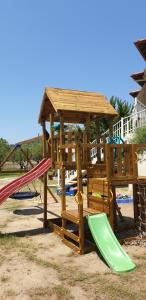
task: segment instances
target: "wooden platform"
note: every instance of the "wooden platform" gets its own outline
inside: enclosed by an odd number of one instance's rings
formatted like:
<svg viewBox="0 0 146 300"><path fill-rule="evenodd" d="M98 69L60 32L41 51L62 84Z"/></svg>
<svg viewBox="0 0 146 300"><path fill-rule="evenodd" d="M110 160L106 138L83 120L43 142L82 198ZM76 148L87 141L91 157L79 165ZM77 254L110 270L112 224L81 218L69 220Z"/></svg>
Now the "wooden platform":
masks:
<svg viewBox="0 0 146 300"><path fill-rule="evenodd" d="M63 212L61 216L63 216L61 217L72 222L76 224L80 223L79 222L79 214L77 209L73 209L75 210L67 210ZM101 213L101 212L91 208L85 208L83 211L83 217L87 217L85 216L89 215L97 214Z"/></svg>

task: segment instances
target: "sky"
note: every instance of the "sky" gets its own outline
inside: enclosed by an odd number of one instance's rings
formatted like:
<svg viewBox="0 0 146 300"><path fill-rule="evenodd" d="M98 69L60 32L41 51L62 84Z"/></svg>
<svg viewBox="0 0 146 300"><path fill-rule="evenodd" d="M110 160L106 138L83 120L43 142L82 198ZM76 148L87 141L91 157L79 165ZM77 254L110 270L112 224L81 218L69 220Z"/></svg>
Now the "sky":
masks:
<svg viewBox="0 0 146 300"><path fill-rule="evenodd" d="M146 25L145 20L146 4L146 0L124 0L120 1L116 0L9 0L0 0L0 137L5 139L10 143L15 143L19 141L31 138L41 133L41 127L38 123L38 116L45 86L46 87L55 87L100 92L109 98L114 95L130 102L132 101L129 92L138 88L137 84L130 78L131 73L142 71L145 67L145 62L133 44L135 40L146 38Z"/></svg>

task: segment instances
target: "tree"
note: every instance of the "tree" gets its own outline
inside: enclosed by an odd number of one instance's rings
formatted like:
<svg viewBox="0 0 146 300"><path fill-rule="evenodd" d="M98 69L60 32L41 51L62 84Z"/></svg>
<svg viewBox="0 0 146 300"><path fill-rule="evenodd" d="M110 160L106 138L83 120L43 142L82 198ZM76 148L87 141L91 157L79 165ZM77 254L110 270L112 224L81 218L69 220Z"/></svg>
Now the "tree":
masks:
<svg viewBox="0 0 146 300"><path fill-rule="evenodd" d="M117 97L112 96L110 99L110 103L115 109L117 111L118 115L114 120L114 124L118 122L121 118L127 117L132 114L133 105L129 104L126 100L123 100Z"/></svg>
<svg viewBox="0 0 146 300"><path fill-rule="evenodd" d="M10 146L6 140L2 138L0 138L0 162L2 162L10 150Z"/></svg>
<svg viewBox="0 0 146 300"><path fill-rule="evenodd" d="M109 101L110 103L114 108L117 111L118 115L113 121L113 124L117 123L121 118L129 116L132 112L133 106L126 101L114 96L112 96ZM103 118L101 122L100 123L100 132L103 133L107 130L108 130L108 123L107 119ZM91 136L92 140L96 139L96 127L95 122L91 122Z"/></svg>
<svg viewBox="0 0 146 300"><path fill-rule="evenodd" d="M130 143L137 144L146 144L146 126L142 126L144 127L137 128L133 137L130 141Z"/></svg>

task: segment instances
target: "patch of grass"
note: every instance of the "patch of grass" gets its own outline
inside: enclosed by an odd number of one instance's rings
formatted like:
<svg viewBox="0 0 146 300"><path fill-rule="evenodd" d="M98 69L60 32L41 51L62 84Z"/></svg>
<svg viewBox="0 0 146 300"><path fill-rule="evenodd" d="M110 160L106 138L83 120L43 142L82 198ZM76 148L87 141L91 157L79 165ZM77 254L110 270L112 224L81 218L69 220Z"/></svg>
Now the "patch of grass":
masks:
<svg viewBox="0 0 146 300"><path fill-rule="evenodd" d="M3 264L5 260L5 256L4 255L0 253L0 266L2 266L2 264Z"/></svg>
<svg viewBox="0 0 146 300"><path fill-rule="evenodd" d="M81 272L78 268L74 267L64 267L62 271L59 275L59 279L66 282L71 286L75 286L77 284L81 285L82 283L84 284L94 282L95 276L95 274Z"/></svg>
<svg viewBox="0 0 146 300"><path fill-rule="evenodd" d="M23 207L23 204L21 203L10 203L10 202L5 206L5 210L9 211L9 212L13 211L17 209L19 209Z"/></svg>
<svg viewBox="0 0 146 300"><path fill-rule="evenodd" d="M3 223L5 224L0 224L0 229L2 229L6 227L7 225L7 223Z"/></svg>
<svg viewBox="0 0 146 300"><path fill-rule="evenodd" d="M12 299L16 299L14 298L17 294L16 294L15 290L11 289L9 289L5 291L5 299L10 299L8 298L13 297Z"/></svg>
<svg viewBox="0 0 146 300"><path fill-rule="evenodd" d="M4 283L8 281L9 279L9 277L5 275L2 275L0 279L2 283L3 282Z"/></svg>
<svg viewBox="0 0 146 300"><path fill-rule="evenodd" d="M70 288L64 287L61 285L57 285L53 287L52 291L57 295L58 299L69 300L73 299L73 296L72 298L71 293L69 289Z"/></svg>
<svg viewBox="0 0 146 300"><path fill-rule="evenodd" d="M12 217L8 217L3 224L0 224L0 229L2 229L6 227L7 227L7 225L11 222L13 222L16 218L17 220L17 217L11 216Z"/></svg>
<svg viewBox="0 0 146 300"><path fill-rule="evenodd" d="M61 272L62 268L56 263L48 261L38 257L36 254L33 253L35 252L27 248L22 248L21 251L27 260L28 260L37 264L38 265L39 265L45 268L50 268L54 269L59 272Z"/></svg>
<svg viewBox="0 0 146 300"><path fill-rule="evenodd" d="M96 299L99 299L99 294L103 293L104 291L105 299L112 300L123 300L121 299L128 300L138 300L137 296L132 290L132 289L126 287L120 287L122 286L116 283L107 283L103 286L98 287L95 291Z"/></svg>
<svg viewBox="0 0 146 300"><path fill-rule="evenodd" d="M10 234L1 234L0 232L0 247L1 249L10 250L13 248L16 248L17 247L19 238L14 235Z"/></svg>
<svg viewBox="0 0 146 300"><path fill-rule="evenodd" d="M146 260L146 254L143 254L139 255L135 254L134 257L135 259L140 260Z"/></svg>
<svg viewBox="0 0 146 300"><path fill-rule="evenodd" d="M51 289L47 287L43 288L44 287L40 287L36 288L33 288L29 290L28 290L27 294L31 297L32 300L36 300L45 299L43 298L51 299L51 298L53 294L52 289Z"/></svg>

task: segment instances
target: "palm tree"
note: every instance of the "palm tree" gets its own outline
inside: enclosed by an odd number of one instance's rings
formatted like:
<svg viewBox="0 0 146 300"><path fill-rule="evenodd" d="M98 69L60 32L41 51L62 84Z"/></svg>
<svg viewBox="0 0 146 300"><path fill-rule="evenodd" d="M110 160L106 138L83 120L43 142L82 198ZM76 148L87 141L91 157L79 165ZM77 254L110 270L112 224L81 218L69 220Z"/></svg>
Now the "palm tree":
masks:
<svg viewBox="0 0 146 300"><path fill-rule="evenodd" d="M114 124L120 120L122 118L127 117L132 114L133 105L129 104L126 100L123 100L117 97L112 96L110 99L110 103L115 109L117 111L118 115L114 120Z"/></svg>
<svg viewBox="0 0 146 300"><path fill-rule="evenodd" d="M124 117L128 117L132 112L133 106L130 104L125 100L123 100L118 97L112 96L109 101L110 103L114 108L117 111L118 115L115 119L114 118L113 124L117 123L120 119ZM107 119L102 119L102 120L100 124L100 129L101 133L104 133L108 128L108 123ZM95 122L92 122L91 125L91 136L93 140L96 138L96 133L95 135L96 129L96 127Z"/></svg>

